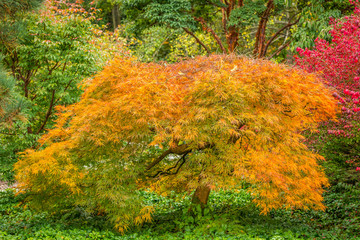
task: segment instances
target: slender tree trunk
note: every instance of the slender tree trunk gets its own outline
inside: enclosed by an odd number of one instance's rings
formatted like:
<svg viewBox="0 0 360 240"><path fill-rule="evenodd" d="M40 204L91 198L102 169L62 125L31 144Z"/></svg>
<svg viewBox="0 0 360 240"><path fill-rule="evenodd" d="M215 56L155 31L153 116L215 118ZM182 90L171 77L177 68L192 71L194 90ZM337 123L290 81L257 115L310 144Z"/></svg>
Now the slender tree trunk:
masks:
<svg viewBox="0 0 360 240"><path fill-rule="evenodd" d="M263 14L262 13L261 19L259 23L258 28L256 35L256 39L254 51L254 57L259 58L265 57L264 56L265 52L266 34L266 29L269 18L271 14L271 10L273 9L274 5L274 0L269 0L267 4L267 7Z"/></svg>
<svg viewBox="0 0 360 240"><path fill-rule="evenodd" d="M238 44L238 39L239 33L237 28L232 26L228 28L227 31L226 37L228 48L229 53L233 53L235 50Z"/></svg>
<svg viewBox="0 0 360 240"><path fill-rule="evenodd" d="M196 189L194 194L192 198L192 203L195 204L200 204L202 209L203 209L206 207L208 200L210 192L210 186L206 185L204 186L200 186Z"/></svg>
<svg viewBox="0 0 360 240"><path fill-rule="evenodd" d="M112 9L112 15L113 25L114 31L120 24L120 16L119 5L117 4L115 4Z"/></svg>
<svg viewBox="0 0 360 240"><path fill-rule="evenodd" d="M45 118L41 126L36 133L37 134L39 134L44 128L50 117L54 106L55 98L55 94L56 90L53 90L52 92L52 96L48 110L45 116Z"/></svg>
<svg viewBox="0 0 360 240"><path fill-rule="evenodd" d="M243 0L233 0L227 1L223 0L222 2L228 6L226 8L222 8L222 24L224 33L226 38L226 42L228 47L228 53L233 53L238 45L239 35L239 29L235 26L228 26L228 23L230 19L231 13L234 9L243 7Z"/></svg>

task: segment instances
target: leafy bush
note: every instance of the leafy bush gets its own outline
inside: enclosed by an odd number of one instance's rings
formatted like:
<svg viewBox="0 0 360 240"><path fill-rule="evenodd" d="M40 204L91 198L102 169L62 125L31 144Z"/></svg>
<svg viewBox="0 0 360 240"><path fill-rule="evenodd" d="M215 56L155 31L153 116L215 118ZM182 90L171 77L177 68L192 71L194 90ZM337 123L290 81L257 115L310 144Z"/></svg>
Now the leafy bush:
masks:
<svg viewBox="0 0 360 240"><path fill-rule="evenodd" d="M337 121L332 121L324 122L317 133L311 134L307 140L308 144L312 146L325 157L326 161L322 162L324 167L332 185L325 197L327 208L326 212L322 214L311 212L309 215L301 213L302 217L309 219L315 224L324 229L343 233L349 238L355 239L359 237L360 231L359 219L360 215L358 210L360 202L358 197L360 192L360 159L359 155L360 145L359 123L360 119L359 105L360 75L359 61L360 43L359 39L360 27L360 10L358 1L350 1L355 7L353 14L337 20L332 19L330 33L332 37L332 41L327 41L323 39L316 39L314 49L298 49L300 57L297 60L297 65L310 72L317 72L324 82L338 92L333 95L337 98L342 110Z"/></svg>
<svg viewBox="0 0 360 240"><path fill-rule="evenodd" d="M324 163L327 167L329 175L333 184L341 182L354 184L359 181L359 176L356 170L360 165L360 158L358 154L360 139L359 128L360 114L359 109L360 71L359 64L360 42L358 37L360 33L360 11L358 2L354 0L355 9L353 14L338 20L332 20L332 28L330 32L332 38L331 42L321 39L316 39L314 50L306 49L298 49L300 57L297 58L297 65L309 72L317 72L324 82L338 92L334 94L342 108L338 121L334 121L324 122L318 134L314 134L309 143L312 145L316 144L321 152L328 161Z"/></svg>

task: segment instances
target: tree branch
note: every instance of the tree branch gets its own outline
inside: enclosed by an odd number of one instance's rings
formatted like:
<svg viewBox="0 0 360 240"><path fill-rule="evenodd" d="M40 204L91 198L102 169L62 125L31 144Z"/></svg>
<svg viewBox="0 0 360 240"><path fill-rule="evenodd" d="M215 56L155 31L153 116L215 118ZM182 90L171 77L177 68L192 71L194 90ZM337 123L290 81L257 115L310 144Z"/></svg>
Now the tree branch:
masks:
<svg viewBox="0 0 360 240"><path fill-rule="evenodd" d="M167 155L171 154L171 149L168 150L163 153L156 159L152 162L146 167L146 170L149 170L162 161Z"/></svg>
<svg viewBox="0 0 360 240"><path fill-rule="evenodd" d="M187 28L183 28L183 30L194 38L195 38L196 42L202 46L206 51L209 54L211 54L210 50L208 48L195 34L188 29Z"/></svg>
<svg viewBox="0 0 360 240"><path fill-rule="evenodd" d="M215 32L214 30L207 26L207 25L204 19L200 17L194 17L195 20L199 22L202 26L204 30L212 34L212 35L220 47L223 53L227 53L227 51L223 44L222 43L219 37Z"/></svg>
<svg viewBox="0 0 360 240"><path fill-rule="evenodd" d="M274 7L274 0L268 0L266 7L266 10L262 13L261 18L259 22L257 32L255 38L256 38L255 43L255 45L253 53L256 58L261 58L264 56L264 52L266 33L266 29L268 20L271 15L271 12Z"/></svg>
<svg viewBox="0 0 360 240"><path fill-rule="evenodd" d="M187 160L185 159L186 155L191 151L189 151L186 153L177 161L175 165L171 167L164 171L158 171L155 175L151 176L150 177L154 178L160 175L176 175L179 171L185 162ZM175 172L171 172L172 169L174 169L177 168ZM177 167L178 165L180 166L178 167ZM180 163L180 165L178 164Z"/></svg>
<svg viewBox="0 0 360 240"><path fill-rule="evenodd" d="M55 90L56 92L55 88L52 92L52 96L50 104L44 120L40 128L38 129L37 134L39 134L44 128L51 114L52 110L54 106L55 96Z"/></svg>
<svg viewBox="0 0 360 240"><path fill-rule="evenodd" d="M183 144L174 148L171 148L166 151L163 153L146 167L146 170L149 170L159 163L167 156L172 153L179 154L179 155L184 154L188 151L189 145L187 144Z"/></svg>
<svg viewBox="0 0 360 240"><path fill-rule="evenodd" d="M192 151L193 150L201 150L212 147L213 145L209 143L207 143L207 144L190 149L190 145L188 144L183 144L169 149L163 153L146 167L146 171L150 170L152 168L159 163L167 156L170 154L174 154L181 155L186 154Z"/></svg>
<svg viewBox="0 0 360 240"><path fill-rule="evenodd" d="M268 58L271 59L272 58L285 48L288 46L289 46L289 45L291 41L288 41L287 43L278 48L279 49Z"/></svg>
<svg viewBox="0 0 360 240"><path fill-rule="evenodd" d="M301 15L295 22L291 23L289 23L277 31L267 42L265 46L264 53L263 55L266 56L266 55L268 48L270 45L279 34L286 29L298 23L301 17ZM291 19L290 20L291 22Z"/></svg>

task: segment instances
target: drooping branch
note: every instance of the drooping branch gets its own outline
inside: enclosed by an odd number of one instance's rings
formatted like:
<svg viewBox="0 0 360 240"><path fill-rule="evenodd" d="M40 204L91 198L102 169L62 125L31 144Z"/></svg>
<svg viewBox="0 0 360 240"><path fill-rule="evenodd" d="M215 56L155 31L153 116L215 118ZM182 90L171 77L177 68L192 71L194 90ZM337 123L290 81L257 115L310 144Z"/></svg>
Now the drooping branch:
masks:
<svg viewBox="0 0 360 240"><path fill-rule="evenodd" d="M184 154L188 151L189 145L187 144L183 144L174 148L171 148L166 151L163 153L146 167L146 170L149 170L159 163L166 157L170 154L176 154L180 155Z"/></svg>
<svg viewBox="0 0 360 240"><path fill-rule="evenodd" d="M190 151L186 152L188 153L183 154L183 156L177 161L175 165L169 168L164 171L158 171L155 175L151 176L150 177L154 178L161 175L176 175L179 171L186 161L186 158L185 158ZM172 169L177 169L173 172L171 172Z"/></svg>
<svg viewBox="0 0 360 240"><path fill-rule="evenodd" d="M214 144L207 143L203 145L199 145L198 147L192 148L191 147L189 144L185 144L179 145L175 147L169 149L164 152L157 158L153 161L146 167L146 171L150 170L152 168L158 164L170 154L174 154L181 155L186 154L192 151L193 150L202 150L207 148L211 148L213 145Z"/></svg>
<svg viewBox="0 0 360 240"><path fill-rule="evenodd" d="M175 165L175 166L169 168L165 171L166 175L168 173L169 175L171 170L176 168L176 171L172 174L177 174L182 165L184 164L186 160L185 158L190 151L189 151L183 155ZM180 165L178 164L180 163ZM178 166L179 165L179 168Z"/></svg>
<svg viewBox="0 0 360 240"><path fill-rule="evenodd" d="M195 39L197 43L201 45L206 51L208 54L212 54L211 53L209 49L195 34L188 29L187 28L183 28L183 30Z"/></svg>
<svg viewBox="0 0 360 240"><path fill-rule="evenodd" d="M157 158L146 167L146 170L149 170L159 163L167 156L170 154L171 154L171 149L168 150L163 153Z"/></svg>

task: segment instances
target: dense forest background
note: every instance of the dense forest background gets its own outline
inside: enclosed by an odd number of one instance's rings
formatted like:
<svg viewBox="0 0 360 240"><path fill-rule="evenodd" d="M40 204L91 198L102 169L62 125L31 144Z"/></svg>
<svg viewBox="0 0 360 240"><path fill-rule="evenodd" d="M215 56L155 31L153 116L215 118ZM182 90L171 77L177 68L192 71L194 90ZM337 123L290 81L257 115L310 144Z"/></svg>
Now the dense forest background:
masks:
<svg viewBox="0 0 360 240"><path fill-rule="evenodd" d="M360 239L360 154L359 92L360 68L360 13L358 1L327 0L94 0L1 0L0 5L0 180L10 185L22 180L37 185L39 198L33 197L35 191L18 194L11 190L0 191L0 236L4 239L202 239ZM181 69L193 69L207 61L217 65L217 59L203 60L212 55L231 56L245 56L256 61L270 61L269 66L284 64L299 71L313 73L327 86L327 90L321 90L317 108L326 102L330 107L329 90L339 107L336 119L321 119L316 130L311 127L301 129L302 141L313 153L325 157L319 162L329 181L319 181L327 188L323 194L325 211L314 209L273 209L266 215L258 214L264 209L253 203L255 198L248 190L254 188L249 182L241 182L242 189L232 190L225 187L211 193L205 205L195 206L190 193L169 192L165 194L136 187L136 196L131 195L133 188L119 191L119 195L129 197L114 207L107 202L116 190L104 187L114 182L100 181L106 198L97 201L100 193L88 191L88 202L72 204L65 192L41 193L48 187L41 178L27 179L19 177L31 164L29 152L40 150L62 141L64 136L55 131L70 121L61 114L67 111L78 117L90 102L85 101L92 94L106 94L96 100L107 101L113 90L106 85L106 80L117 81L111 74L122 75L124 70L110 70L115 63L127 65L130 70L126 75L141 73L145 79L157 78L167 71L167 66L173 66L180 75L187 75ZM117 209L128 203L155 207L153 211L144 213L141 220L117 220L136 207ZM78 145L92 156L83 155L83 159L107 156L118 145L101 150ZM318 93L309 89L303 100L312 104ZM282 69L258 67L262 71L281 76ZM294 85L283 95L301 99L303 95L296 95ZM138 93L144 103L157 93ZM131 59L141 65L135 66L115 59ZM161 153L161 148L149 149L149 155ZM178 164L190 151L181 151ZM128 178L137 181L131 174L121 183L128 184ZM110 74L105 80L98 80L102 74ZM72 106L84 106L80 109L69 110ZM109 175L94 175L95 180ZM294 77L300 84L305 78ZM150 115L145 118L148 123L153 120ZM116 225L126 221L126 227ZM230 72L241 71L233 67ZM90 210L82 205L91 205ZM208 66L203 69L216 70ZM97 83L99 91L93 89ZM295 112L302 112L294 106ZM160 177L160 171L153 176ZM253 71L244 67L244 71Z"/></svg>

